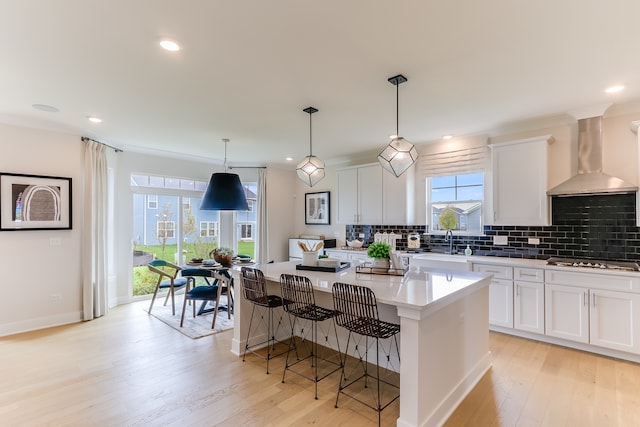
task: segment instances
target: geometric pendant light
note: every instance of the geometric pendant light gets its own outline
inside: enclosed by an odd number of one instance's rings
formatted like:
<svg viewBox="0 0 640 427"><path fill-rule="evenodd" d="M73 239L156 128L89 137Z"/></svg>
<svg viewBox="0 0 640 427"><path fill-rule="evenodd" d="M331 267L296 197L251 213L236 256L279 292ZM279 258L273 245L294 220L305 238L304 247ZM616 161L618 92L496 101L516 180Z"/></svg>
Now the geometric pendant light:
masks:
<svg viewBox="0 0 640 427"><path fill-rule="evenodd" d="M224 173L213 173L200 206L200 210L231 210L248 211L249 209L244 189L237 174L227 173L227 161L226 154L228 139L222 139L225 144Z"/></svg>
<svg viewBox="0 0 640 427"><path fill-rule="evenodd" d="M378 160L382 167L392 173L397 177L401 175L417 160L418 156L417 150L413 144L399 135L398 125L399 119L399 91L398 86L408 80L401 74L387 79L390 83L396 86L396 134L388 145L378 156Z"/></svg>
<svg viewBox="0 0 640 427"><path fill-rule="evenodd" d="M312 120L311 118L312 114L318 111L315 107L308 107L302 110L309 114L309 156L305 157L297 166L296 170L298 178L309 186L312 187L325 176L325 163L320 159L312 154Z"/></svg>

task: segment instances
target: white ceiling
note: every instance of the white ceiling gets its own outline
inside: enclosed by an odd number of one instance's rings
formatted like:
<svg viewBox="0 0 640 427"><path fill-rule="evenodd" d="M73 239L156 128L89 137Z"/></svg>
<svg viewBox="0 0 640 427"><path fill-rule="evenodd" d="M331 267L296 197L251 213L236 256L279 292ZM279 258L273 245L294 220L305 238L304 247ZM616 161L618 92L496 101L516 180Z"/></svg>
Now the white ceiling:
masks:
<svg viewBox="0 0 640 427"><path fill-rule="evenodd" d="M394 1L360 0L191 0L183 2L172 0L0 0L0 121L80 134L133 152L150 150L219 161L225 156L222 138L229 138L229 164L286 164L285 157L293 157L292 167L309 152L309 118L301 109L312 105L320 110L313 117L313 152L321 158L334 161L357 153L381 151L396 128L396 89L386 79L402 72L409 80L399 87L400 134L416 144L432 141L445 134L489 133L510 123L563 114L574 109L605 103L619 104L640 99L640 0L398 0ZM184 49L173 54L159 48L158 42L167 37L178 41ZM61 111L50 113L33 109L33 103L56 106ZM627 89L614 95L603 93L612 84L623 84ZM103 123L91 124L86 116L101 116Z"/></svg>

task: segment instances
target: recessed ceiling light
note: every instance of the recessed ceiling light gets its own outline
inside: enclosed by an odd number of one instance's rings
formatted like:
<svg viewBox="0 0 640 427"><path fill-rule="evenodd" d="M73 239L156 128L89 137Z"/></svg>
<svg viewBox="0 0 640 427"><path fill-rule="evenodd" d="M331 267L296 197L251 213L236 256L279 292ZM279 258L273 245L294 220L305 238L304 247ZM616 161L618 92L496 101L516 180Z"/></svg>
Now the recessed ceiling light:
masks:
<svg viewBox="0 0 640 427"><path fill-rule="evenodd" d="M444 135L442 138L442 139L447 140L452 139L453 136L451 135Z"/></svg>
<svg viewBox="0 0 640 427"><path fill-rule="evenodd" d="M33 104L32 106L33 108L41 111L50 112L59 112L59 109L55 107L49 105L43 104Z"/></svg>
<svg viewBox="0 0 640 427"><path fill-rule="evenodd" d="M291 161L294 159L291 157L286 157L286 161Z"/></svg>
<svg viewBox="0 0 640 427"><path fill-rule="evenodd" d="M164 49L170 51L178 51L180 50L180 46L175 42L170 40L163 40L160 42L160 46Z"/></svg>
<svg viewBox="0 0 640 427"><path fill-rule="evenodd" d="M101 123L102 121L103 120L97 117L90 116L86 118L93 123Z"/></svg>
<svg viewBox="0 0 640 427"><path fill-rule="evenodd" d="M624 89L624 86L620 85L616 85L608 88L604 91L607 93L613 93L618 92Z"/></svg>

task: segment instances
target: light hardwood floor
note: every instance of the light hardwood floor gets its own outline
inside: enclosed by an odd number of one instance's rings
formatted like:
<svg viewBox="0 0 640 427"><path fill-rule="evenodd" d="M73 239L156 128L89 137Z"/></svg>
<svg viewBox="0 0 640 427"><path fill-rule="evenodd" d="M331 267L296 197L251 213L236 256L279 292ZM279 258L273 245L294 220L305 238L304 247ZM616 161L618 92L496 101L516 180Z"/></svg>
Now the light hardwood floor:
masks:
<svg viewBox="0 0 640 427"><path fill-rule="evenodd" d="M264 374L264 360L248 356L245 363L229 352L231 331L195 340L186 337L143 312L146 302L119 306L104 318L89 322L7 337L0 339L0 425L7 426L288 426L377 426L375 412L347 399L341 399L339 409L334 408L337 377L332 376L319 383L319 400L314 400L312 383L294 375L288 376L285 384L281 383L283 358L273 359L271 375ZM446 426L640 426L640 365L500 334L492 333L490 339L493 367L450 418ZM398 415L396 403L383 411L383 425L393 426Z"/></svg>

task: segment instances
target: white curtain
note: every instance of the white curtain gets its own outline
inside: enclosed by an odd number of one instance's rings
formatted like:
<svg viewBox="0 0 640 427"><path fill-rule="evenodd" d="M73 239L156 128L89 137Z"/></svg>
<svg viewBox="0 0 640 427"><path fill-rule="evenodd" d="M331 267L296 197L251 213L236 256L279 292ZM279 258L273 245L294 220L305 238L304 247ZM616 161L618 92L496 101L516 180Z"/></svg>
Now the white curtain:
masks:
<svg viewBox="0 0 640 427"><path fill-rule="evenodd" d="M105 315L108 311L107 290L108 286L107 261L107 226L108 176L106 154L106 146L98 142L87 139L83 139L85 145L84 150L83 197L84 202L83 221L82 263L83 267L83 320L90 320Z"/></svg>
<svg viewBox="0 0 640 427"><path fill-rule="evenodd" d="M266 263L270 261L268 245L268 224L266 200L267 200L266 180L267 170L266 168L258 169L258 176L257 191L258 195L257 202L257 246L256 257L259 262Z"/></svg>

